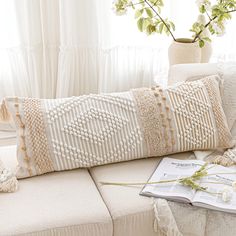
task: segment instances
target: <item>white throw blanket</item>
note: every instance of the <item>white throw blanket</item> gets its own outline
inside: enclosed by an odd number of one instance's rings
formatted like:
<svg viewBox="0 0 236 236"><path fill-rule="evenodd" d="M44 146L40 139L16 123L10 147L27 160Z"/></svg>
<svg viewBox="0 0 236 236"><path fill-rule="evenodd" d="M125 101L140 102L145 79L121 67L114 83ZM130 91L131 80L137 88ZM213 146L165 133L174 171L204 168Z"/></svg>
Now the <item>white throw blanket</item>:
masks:
<svg viewBox="0 0 236 236"><path fill-rule="evenodd" d="M154 199L154 204L153 204L155 216L154 224L154 228L155 232L160 233L167 236L184 236L180 232L177 225L174 217L168 203L165 199Z"/></svg>
<svg viewBox="0 0 236 236"><path fill-rule="evenodd" d="M219 236L223 235L228 236L235 236L236 228L236 215L212 210L208 210L203 208L191 206L187 204L168 201L161 199L155 199L154 203L155 219L154 228L156 231L158 236Z"/></svg>

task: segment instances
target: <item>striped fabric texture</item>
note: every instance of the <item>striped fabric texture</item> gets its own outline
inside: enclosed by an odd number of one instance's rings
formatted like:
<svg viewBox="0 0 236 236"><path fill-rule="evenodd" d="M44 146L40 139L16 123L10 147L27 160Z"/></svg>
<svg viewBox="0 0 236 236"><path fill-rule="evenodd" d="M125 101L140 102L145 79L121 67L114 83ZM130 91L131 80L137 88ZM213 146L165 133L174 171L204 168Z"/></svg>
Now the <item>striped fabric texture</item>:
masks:
<svg viewBox="0 0 236 236"><path fill-rule="evenodd" d="M159 86L132 90L128 92L94 95L95 94L61 99L10 98L5 99L7 106L14 118L17 127L18 145L18 160L19 164L17 174L18 178L28 177L54 171L59 171L83 167L86 168L99 165L136 159L152 156L160 156L168 154L193 150L213 149L218 147L229 148L233 145L232 139L221 104L220 89L220 82L218 76L212 76L197 81L184 83L164 89Z"/></svg>

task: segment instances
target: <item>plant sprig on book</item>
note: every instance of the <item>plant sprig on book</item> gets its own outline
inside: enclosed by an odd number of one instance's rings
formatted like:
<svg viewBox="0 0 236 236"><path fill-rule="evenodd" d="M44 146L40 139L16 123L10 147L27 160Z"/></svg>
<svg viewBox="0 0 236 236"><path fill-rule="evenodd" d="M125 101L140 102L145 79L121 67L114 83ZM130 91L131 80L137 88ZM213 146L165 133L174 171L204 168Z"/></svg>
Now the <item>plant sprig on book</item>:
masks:
<svg viewBox="0 0 236 236"><path fill-rule="evenodd" d="M155 33L164 33L171 36L174 41L179 41L174 37L175 26L174 22L173 22L167 18L163 17L161 11L164 5L163 0L141 0L137 1L133 0L115 0L113 4L114 10L118 15L122 15L126 13L129 8L135 10L135 17L137 20L137 25L140 31L145 33L149 35ZM198 42L200 47L204 46L206 42L211 42L211 38L204 36L204 31L208 29L212 36L213 35L222 36L225 31L225 25L226 21L231 19L231 13L236 11L236 0L216 0L214 5L211 0L196 0L197 5L200 13L206 15L208 21L205 25L200 22L194 22L190 31L193 32L192 39L192 43Z"/></svg>
<svg viewBox="0 0 236 236"><path fill-rule="evenodd" d="M209 181L211 182L205 181L206 182L200 180L205 177L210 176L214 176L220 174L236 174L236 172L213 173L209 174L208 171L209 169L214 168L214 164L209 167L208 163L207 163L203 165L196 171L190 176L176 179L167 180L163 180L155 182L141 182L137 183L115 182L99 182L103 185L127 186L144 185L148 184L149 185L156 185L160 184L173 183L175 182L191 188L192 189L198 191L202 191L207 192L207 193L221 196L221 197L224 202L228 202L231 200L233 191L236 191L236 181L232 182L230 185L224 182L218 181ZM208 191L208 188L204 186L204 187L200 185L204 183L205 184L209 183L212 184L221 184L224 186L220 192L212 192ZM201 184L198 182L201 181Z"/></svg>

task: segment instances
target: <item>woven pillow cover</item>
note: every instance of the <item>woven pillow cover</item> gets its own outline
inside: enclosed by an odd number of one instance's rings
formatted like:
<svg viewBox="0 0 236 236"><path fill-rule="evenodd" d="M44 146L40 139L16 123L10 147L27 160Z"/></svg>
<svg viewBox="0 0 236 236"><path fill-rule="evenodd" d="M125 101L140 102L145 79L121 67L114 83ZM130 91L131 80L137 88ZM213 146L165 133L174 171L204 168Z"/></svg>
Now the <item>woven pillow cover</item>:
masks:
<svg viewBox="0 0 236 236"><path fill-rule="evenodd" d="M18 160L19 164L17 174L18 178L28 177L54 171L65 170L82 167L90 167L115 162L125 161L152 156L160 156L172 153L194 150L212 149L217 147L228 148L232 146L232 139L221 104L220 91L219 92L220 82L218 76L212 76L197 81L187 82L164 89L160 87L134 89L128 92L94 95L89 95L60 99L9 98L5 99L6 106L16 122L18 141Z"/></svg>
<svg viewBox="0 0 236 236"><path fill-rule="evenodd" d="M236 88L236 62L231 62L229 63L203 64L191 64L175 65L171 67L168 80L169 85L182 81L191 81L201 79L206 76L210 74L218 74L223 80L223 85L221 89L222 106L227 119L228 126L230 130L234 140L236 141L236 98L235 94ZM215 150L202 152L195 151L196 157L200 159L206 159L211 161L215 163L227 166L232 165L236 163L236 146L232 147L234 148L224 151L219 149Z"/></svg>

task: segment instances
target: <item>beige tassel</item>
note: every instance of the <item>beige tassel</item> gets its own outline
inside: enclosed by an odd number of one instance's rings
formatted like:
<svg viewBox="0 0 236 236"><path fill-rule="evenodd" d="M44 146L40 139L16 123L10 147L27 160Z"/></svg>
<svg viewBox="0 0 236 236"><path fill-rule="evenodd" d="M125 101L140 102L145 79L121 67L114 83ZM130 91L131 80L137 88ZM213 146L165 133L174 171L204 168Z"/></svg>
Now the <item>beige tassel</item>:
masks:
<svg viewBox="0 0 236 236"><path fill-rule="evenodd" d="M1 105L0 108L0 122L9 122L11 120L11 116L9 112L8 111L7 107L6 106L5 100L3 100Z"/></svg>

